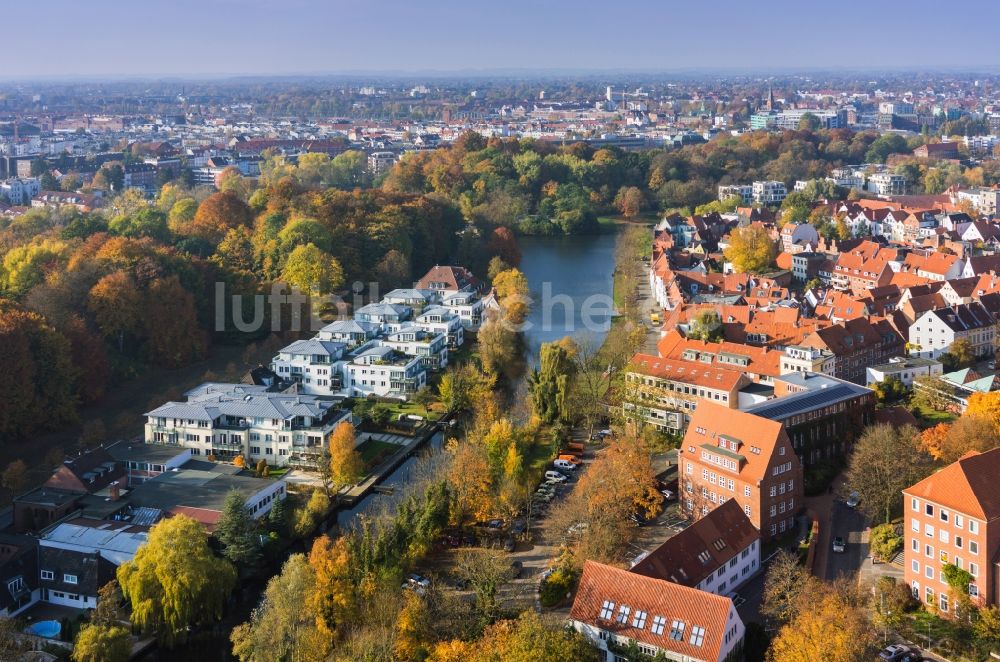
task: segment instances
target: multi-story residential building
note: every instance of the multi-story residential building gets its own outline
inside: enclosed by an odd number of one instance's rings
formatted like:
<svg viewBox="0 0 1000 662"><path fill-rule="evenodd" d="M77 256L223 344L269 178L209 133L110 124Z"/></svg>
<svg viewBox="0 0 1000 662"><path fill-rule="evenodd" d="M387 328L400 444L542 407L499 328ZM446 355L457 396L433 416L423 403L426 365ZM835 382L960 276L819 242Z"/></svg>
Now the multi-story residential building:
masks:
<svg viewBox="0 0 1000 662"><path fill-rule="evenodd" d="M794 527L794 514L802 507L803 475L801 463L781 423L748 413L730 409L710 402L702 402L695 410L678 453L680 498L685 515L696 521L730 499L735 499L766 542Z"/></svg>
<svg viewBox="0 0 1000 662"><path fill-rule="evenodd" d="M865 370L868 366L887 362L890 358L903 355L905 350L903 341L893 327L883 318L871 318L859 317L817 329L803 339L800 345L814 348L831 353L834 357L834 367L833 376L859 384L866 382Z"/></svg>
<svg viewBox="0 0 1000 662"><path fill-rule="evenodd" d="M368 155L368 165L369 171L376 175L380 174L391 168L398 159L398 155L394 152L390 151L376 151Z"/></svg>
<svg viewBox="0 0 1000 662"><path fill-rule="evenodd" d="M622 405L627 416L638 414L643 420L656 428L678 434L686 427L694 410L703 401L714 401L734 410L740 405L740 389L753 383L746 375L737 370L724 369L701 362L677 360L638 353L632 360L630 368L626 373L627 394Z"/></svg>
<svg viewBox="0 0 1000 662"><path fill-rule="evenodd" d="M920 315L909 328L909 341L912 353L925 358L937 358L947 351L956 340L962 339L968 341L976 357L984 357L992 354L995 348L996 330L996 319L979 301L931 310Z"/></svg>
<svg viewBox="0 0 1000 662"><path fill-rule="evenodd" d="M32 198L40 193L41 189L39 179L32 177L25 178L15 178L9 179L0 183L0 198L6 198L11 205L27 206L31 204Z"/></svg>
<svg viewBox="0 0 1000 662"><path fill-rule="evenodd" d="M760 570L760 535L736 501L731 499L679 533L670 538L631 567L631 572L675 583L724 596L733 593Z"/></svg>
<svg viewBox="0 0 1000 662"><path fill-rule="evenodd" d="M482 291L483 284L468 270L463 267L455 266L437 266L432 268L414 285L414 289L427 289L439 291L443 294L450 294L462 291Z"/></svg>
<svg viewBox="0 0 1000 662"><path fill-rule="evenodd" d="M426 385L426 369L421 358L416 356L408 356L388 346L374 345L362 348L351 356L345 367L344 390L349 397L365 397L371 395L407 398Z"/></svg>
<svg viewBox="0 0 1000 662"><path fill-rule="evenodd" d="M342 343L349 348L354 348L378 337L382 329L382 323L360 320L338 320L323 327L317 334L315 339L321 341L330 341Z"/></svg>
<svg viewBox="0 0 1000 662"><path fill-rule="evenodd" d="M428 370L439 371L445 368L448 362L448 346L446 334L437 333L420 328L413 324L409 324L401 327L398 331L388 334L379 344L393 349L402 354L419 358L423 366Z"/></svg>
<svg viewBox="0 0 1000 662"><path fill-rule="evenodd" d="M922 377L936 377L943 374L943 365L937 360L915 357L894 357L887 363L873 366L869 366L866 370L866 385L871 385L875 383L880 383L891 377L897 379L907 387L912 387L916 379Z"/></svg>
<svg viewBox="0 0 1000 662"><path fill-rule="evenodd" d="M382 297L381 303L406 305L412 308L417 313L425 307L439 302L441 297L438 291L427 289L403 288L399 288L391 291Z"/></svg>
<svg viewBox="0 0 1000 662"><path fill-rule="evenodd" d="M485 301L478 291L466 290L444 295L442 306L454 313L460 319L463 326L470 330L477 330L482 323L485 310Z"/></svg>
<svg viewBox="0 0 1000 662"><path fill-rule="evenodd" d="M334 427L342 421L350 421L351 412L338 408L332 399L296 393L273 392L262 386L207 382L187 392L185 402L169 402L145 414L145 441L151 444L176 444L190 449L193 455L232 459L241 454L248 462L265 459L270 466L285 466L293 459L304 460L321 454Z"/></svg>
<svg viewBox="0 0 1000 662"><path fill-rule="evenodd" d="M753 200L756 204L767 205L773 205L780 204L787 196L787 190L785 184L780 181L755 181L752 185L752 194Z"/></svg>
<svg viewBox="0 0 1000 662"><path fill-rule="evenodd" d="M664 580L652 578L592 561L586 561L569 617L572 627L587 637L599 650L599 658L604 662L613 662L624 659L624 649L634 641L639 652L650 657L661 655L669 660L715 662L734 662L741 659L745 629L742 621L731 599Z"/></svg>
<svg viewBox="0 0 1000 662"><path fill-rule="evenodd" d="M1000 472L1000 447L981 453L971 451L958 460L903 491L904 520L904 578L915 598L938 609L945 614L954 614L955 606L951 596L952 590L945 577L944 568L947 563L968 571L972 578L968 588L969 595L978 606L987 606L1000 604L1000 587L996 570L996 560L1000 550L1000 483L996 480Z"/></svg>
<svg viewBox="0 0 1000 662"><path fill-rule="evenodd" d="M464 327L460 318L456 313L442 306L431 306L425 309L415 318L415 325L430 332L446 334L449 349L456 349L464 343Z"/></svg>
<svg viewBox="0 0 1000 662"><path fill-rule="evenodd" d="M296 341L280 350L271 362L271 370L282 379L294 382L301 386L301 392L312 395L332 396L338 394L343 387L342 378L341 360L344 355L346 347L345 343L323 340L310 339Z"/></svg>
<svg viewBox="0 0 1000 662"><path fill-rule="evenodd" d="M782 423L796 453L806 472L822 463L839 463L849 452L854 441L873 420L875 409L875 396L870 389L826 375L807 372L796 372L774 379L776 398L745 409L747 413Z"/></svg>
<svg viewBox="0 0 1000 662"><path fill-rule="evenodd" d="M753 201L753 185L720 185L718 188L718 200L723 201L733 197L739 197L744 205L750 205Z"/></svg>
<svg viewBox="0 0 1000 662"><path fill-rule="evenodd" d="M880 196L904 195L906 190L906 180L904 176L886 172L872 174L868 179L867 186L868 191Z"/></svg>
<svg viewBox="0 0 1000 662"><path fill-rule="evenodd" d="M779 363L781 376L793 373L813 373L833 376L835 370L836 358L833 353L819 348L790 345L785 348L780 357Z"/></svg>
<svg viewBox="0 0 1000 662"><path fill-rule="evenodd" d="M371 303L357 309L354 314L354 319L357 321L375 323L382 325L399 324L412 318L413 309L407 305L388 303Z"/></svg>

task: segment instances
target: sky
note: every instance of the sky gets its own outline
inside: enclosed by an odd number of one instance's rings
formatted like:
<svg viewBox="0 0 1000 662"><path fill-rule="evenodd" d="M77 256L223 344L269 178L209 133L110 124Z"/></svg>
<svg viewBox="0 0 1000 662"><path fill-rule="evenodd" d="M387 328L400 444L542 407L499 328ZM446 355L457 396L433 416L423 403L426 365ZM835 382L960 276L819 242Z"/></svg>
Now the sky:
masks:
<svg viewBox="0 0 1000 662"><path fill-rule="evenodd" d="M238 74L276 75L375 72L488 73L492 71L618 71L771 70L900 69L931 68L977 70L1000 68L1000 3L996 0L840 0L831 3L806 0L634 0L627 2L576 0L37 0L33 2L4 2L4 56L0 63L0 79L186 75L203 76Z"/></svg>

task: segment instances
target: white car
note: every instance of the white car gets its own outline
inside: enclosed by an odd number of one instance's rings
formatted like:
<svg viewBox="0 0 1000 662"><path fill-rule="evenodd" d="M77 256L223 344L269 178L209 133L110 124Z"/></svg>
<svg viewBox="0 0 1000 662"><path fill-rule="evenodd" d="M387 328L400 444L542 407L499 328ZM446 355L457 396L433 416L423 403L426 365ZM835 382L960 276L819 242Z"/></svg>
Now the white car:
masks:
<svg viewBox="0 0 1000 662"><path fill-rule="evenodd" d="M544 477L547 482L557 482L559 483L567 481L567 477L557 471L550 470L545 472Z"/></svg>
<svg viewBox="0 0 1000 662"><path fill-rule="evenodd" d="M858 492L852 491L848 497L846 501L846 505L851 508L855 508L859 505L860 501L860 496Z"/></svg>
<svg viewBox="0 0 1000 662"><path fill-rule="evenodd" d="M557 469L569 471L575 471L576 465L567 460L557 459L553 462L553 466Z"/></svg>

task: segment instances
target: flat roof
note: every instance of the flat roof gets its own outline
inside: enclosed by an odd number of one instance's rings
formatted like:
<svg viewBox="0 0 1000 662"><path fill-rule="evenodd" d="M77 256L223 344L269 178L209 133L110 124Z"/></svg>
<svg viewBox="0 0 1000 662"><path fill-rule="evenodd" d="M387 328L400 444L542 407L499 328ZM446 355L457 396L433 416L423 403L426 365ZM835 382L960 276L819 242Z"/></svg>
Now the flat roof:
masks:
<svg viewBox="0 0 1000 662"><path fill-rule="evenodd" d="M869 366L871 370L888 371L918 367L925 367L935 365L940 365L940 361L927 358L913 357L904 360Z"/></svg>
<svg viewBox="0 0 1000 662"><path fill-rule="evenodd" d="M847 382L842 382L816 389L793 394L764 402L747 408L744 412L772 420L780 421L792 416L808 412L824 406L851 399L872 391Z"/></svg>
<svg viewBox="0 0 1000 662"><path fill-rule="evenodd" d="M186 453L190 455L190 450L181 446L160 444L146 444L141 442L133 443L122 441L106 447L107 452L117 461L132 461L163 464Z"/></svg>
<svg viewBox="0 0 1000 662"><path fill-rule="evenodd" d="M179 506L221 511L228 493L232 490L237 490L245 499L275 483L275 480L239 475L233 475L195 469L183 469L179 471L169 471L139 485L134 488L127 498L131 505L169 511Z"/></svg>

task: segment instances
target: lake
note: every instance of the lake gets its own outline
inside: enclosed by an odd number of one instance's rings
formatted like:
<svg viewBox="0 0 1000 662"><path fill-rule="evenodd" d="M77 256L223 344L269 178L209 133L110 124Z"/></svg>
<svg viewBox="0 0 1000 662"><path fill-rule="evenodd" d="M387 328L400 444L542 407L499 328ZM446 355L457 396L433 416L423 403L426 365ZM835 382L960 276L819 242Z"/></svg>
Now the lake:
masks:
<svg viewBox="0 0 1000 662"><path fill-rule="evenodd" d="M570 335L576 338L591 337L600 345L609 330L613 311L612 295L615 264L614 254L617 234L543 237L537 236L526 236L518 238L523 258L519 269L526 275L534 299L524 335L530 365L537 365L541 345Z"/></svg>

